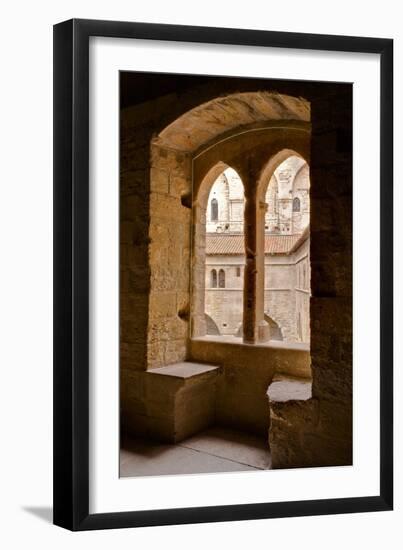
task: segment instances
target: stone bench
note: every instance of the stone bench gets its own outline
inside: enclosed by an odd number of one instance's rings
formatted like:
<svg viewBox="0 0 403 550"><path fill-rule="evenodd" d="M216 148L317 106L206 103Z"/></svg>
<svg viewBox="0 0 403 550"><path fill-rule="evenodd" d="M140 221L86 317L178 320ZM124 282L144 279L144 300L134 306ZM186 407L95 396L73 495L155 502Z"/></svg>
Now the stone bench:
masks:
<svg viewBox="0 0 403 550"><path fill-rule="evenodd" d="M270 403L274 403L278 402L283 403L289 401L297 400L306 401L312 397L312 383L311 379L305 378L294 378L287 376L275 375L272 381L268 388L267 393Z"/></svg>
<svg viewBox="0 0 403 550"><path fill-rule="evenodd" d="M189 362L183 362L148 370L145 374L145 385L147 413L147 432L151 437L170 442L178 442L213 424L215 420L216 382L220 370L218 366Z"/></svg>
<svg viewBox="0 0 403 550"><path fill-rule="evenodd" d="M267 396L269 401L270 415L269 442L271 451L273 468L285 468L302 467L309 464L313 459L310 455L310 450L306 447L305 458L301 459L302 438L306 439L306 432L318 424L318 401L312 398L312 380L308 378L299 378L277 375L273 379L267 391Z"/></svg>

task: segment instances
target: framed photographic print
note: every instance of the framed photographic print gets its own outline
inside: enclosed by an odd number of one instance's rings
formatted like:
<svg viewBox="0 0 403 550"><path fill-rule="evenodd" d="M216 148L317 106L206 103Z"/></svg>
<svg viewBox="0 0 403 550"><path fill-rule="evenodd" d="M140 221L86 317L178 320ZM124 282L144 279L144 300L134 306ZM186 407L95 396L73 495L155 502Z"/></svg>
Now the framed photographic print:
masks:
<svg viewBox="0 0 403 550"><path fill-rule="evenodd" d="M73 19L54 26L54 524L73 530L113 528L388 510L392 509L393 466L392 369L393 317L392 298L393 114L393 43L391 39L333 36Z"/></svg>

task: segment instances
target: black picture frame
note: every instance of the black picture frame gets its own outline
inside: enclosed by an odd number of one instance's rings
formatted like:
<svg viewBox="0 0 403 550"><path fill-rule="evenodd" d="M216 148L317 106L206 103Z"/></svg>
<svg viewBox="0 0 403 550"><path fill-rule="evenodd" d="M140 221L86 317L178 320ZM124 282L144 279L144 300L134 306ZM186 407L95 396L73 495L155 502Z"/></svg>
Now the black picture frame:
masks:
<svg viewBox="0 0 403 550"><path fill-rule="evenodd" d="M281 32L74 19L54 25L54 524L72 530L82 530L225 521L390 510L393 504L393 234L393 39L318 35ZM89 514L89 181L89 39L93 36L300 49L381 54L380 176L381 242L380 351L380 493L372 496L336 499L267 503L94 514Z"/></svg>

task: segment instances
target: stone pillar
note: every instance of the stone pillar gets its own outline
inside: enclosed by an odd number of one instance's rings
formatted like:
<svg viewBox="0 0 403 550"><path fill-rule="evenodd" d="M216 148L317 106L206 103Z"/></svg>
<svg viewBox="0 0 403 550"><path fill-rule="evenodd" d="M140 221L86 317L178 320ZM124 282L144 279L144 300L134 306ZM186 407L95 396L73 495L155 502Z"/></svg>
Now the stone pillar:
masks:
<svg viewBox="0 0 403 550"><path fill-rule="evenodd" d="M244 288L243 301L243 339L245 343L256 343L260 341L265 341L269 339L269 326L264 320L264 228L266 207L265 203L257 203L254 189L245 192L245 210L244 214L245 252Z"/></svg>
<svg viewBox="0 0 403 550"><path fill-rule="evenodd" d="M265 292L265 255L264 251L265 247L265 218L267 210L267 203L260 201L257 205L257 286L256 309L256 318L257 326L258 342L267 342L270 338L270 329L269 324L265 321L264 316Z"/></svg>
<svg viewBox="0 0 403 550"><path fill-rule="evenodd" d="M191 337L206 336L205 305L205 280L206 274L205 264L206 256L205 252L206 240L206 207L196 202L193 205L193 234L191 266Z"/></svg>

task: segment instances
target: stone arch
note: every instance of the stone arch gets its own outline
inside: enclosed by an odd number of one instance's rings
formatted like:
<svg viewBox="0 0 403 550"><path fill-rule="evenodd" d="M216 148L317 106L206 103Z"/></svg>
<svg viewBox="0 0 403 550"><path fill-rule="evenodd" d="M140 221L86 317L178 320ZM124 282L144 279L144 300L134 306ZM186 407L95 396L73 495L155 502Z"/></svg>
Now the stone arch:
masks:
<svg viewBox="0 0 403 550"><path fill-rule="evenodd" d="M283 337L282 330L278 322L275 321L274 318L267 313L264 314L264 319L268 324L270 328L270 340L275 340L282 341Z"/></svg>
<svg viewBox="0 0 403 550"><path fill-rule="evenodd" d="M249 193L246 204L252 205L256 197L256 181L266 157L266 149L261 140L261 136L266 136L270 151L289 141L307 151L310 137L310 103L303 98L290 96L273 92L258 91L231 94L215 98L188 111L169 124L152 140L151 147L152 164L155 174L159 176L168 171L175 174L173 179L168 179L168 188L177 185L176 195L182 205L189 208L193 230L191 247L192 251L190 283L190 332L193 337L205 335L204 298L200 299L198 290L205 287L205 253L203 249L205 245L202 226L206 224L206 205L211 184L225 168L230 166L237 171ZM250 327L254 323L255 297L248 301L246 317L244 308L244 322ZM250 261L243 279L249 281L256 270ZM237 143L246 147L237 157L233 146ZM255 293L252 281L244 295L244 307L247 293ZM252 340L249 327L245 334L245 341ZM253 152L257 141L261 144L256 157ZM250 241L246 248L251 251L254 243ZM151 188L154 188L154 177L151 173ZM177 161L180 174L173 165ZM264 312L259 305L259 316ZM155 183L155 188L160 184L159 178ZM248 158L244 154L244 150L248 150ZM251 161L253 170L248 171ZM167 187L164 179L163 188Z"/></svg>
<svg viewBox="0 0 403 550"><path fill-rule="evenodd" d="M212 318L212 317L207 314L205 314L206 330L206 334L209 335L220 335L220 332L218 327L216 323Z"/></svg>
<svg viewBox="0 0 403 550"><path fill-rule="evenodd" d="M208 220L206 214L209 205L210 197L210 193L220 176L231 171L239 178L239 183L242 188L243 195L243 183L237 171L232 167L221 161L212 167L203 180L193 201L193 234L192 245L193 249L192 260L191 311L191 334L194 336L202 336L207 334L206 319L205 315L206 309L206 302L205 289L206 279L205 275L206 255L205 247L206 245L206 230ZM216 288L226 288L226 275L223 269L216 269ZM236 189L238 198L241 189ZM226 186L228 182L226 178Z"/></svg>
<svg viewBox="0 0 403 550"><path fill-rule="evenodd" d="M207 330L205 312L205 276L206 254L205 250L206 242L206 226L207 218L206 214L210 191L218 177L226 170L231 167L220 160L216 165L211 168L205 176L192 203L193 228L192 247L193 251L192 258L191 301L191 335L195 337L207 335ZM219 285L219 273L217 273L217 288Z"/></svg>
<svg viewBox="0 0 403 550"><path fill-rule="evenodd" d="M310 122L310 105L307 100L274 92L259 91L238 93L215 98L192 109L182 115L160 132L154 143L159 146L185 152L194 152L199 151L217 140L229 135L235 130L252 125L257 125L271 121L293 120L295 121Z"/></svg>
<svg viewBox="0 0 403 550"><path fill-rule="evenodd" d="M308 164L308 160L304 158L303 154L295 150L291 149L284 148L271 156L261 171L258 181L257 188L257 199L261 201L265 200L267 189L276 169L285 161L290 157L298 157L304 162L298 171L306 164ZM295 178L298 173L295 175Z"/></svg>

